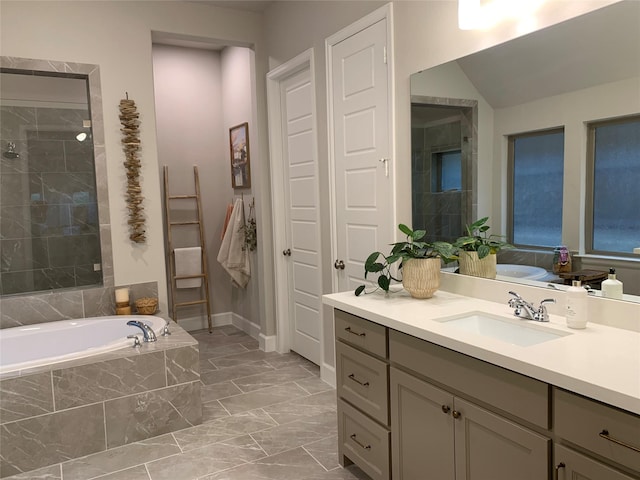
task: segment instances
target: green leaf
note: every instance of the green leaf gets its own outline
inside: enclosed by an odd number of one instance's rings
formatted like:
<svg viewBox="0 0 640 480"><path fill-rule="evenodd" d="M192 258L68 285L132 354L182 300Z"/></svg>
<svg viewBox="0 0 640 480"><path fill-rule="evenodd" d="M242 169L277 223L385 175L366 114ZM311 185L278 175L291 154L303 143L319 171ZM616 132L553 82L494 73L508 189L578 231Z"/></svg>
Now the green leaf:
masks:
<svg viewBox="0 0 640 480"><path fill-rule="evenodd" d="M389 278L381 274L378 278L378 283L379 287L383 289L385 291L389 291L390 282Z"/></svg>
<svg viewBox="0 0 640 480"><path fill-rule="evenodd" d="M403 224L399 224L399 227L398 227L401 232L410 237L413 236L413 231L407 226Z"/></svg>
<svg viewBox="0 0 640 480"><path fill-rule="evenodd" d="M378 252L372 252L368 257L365 262L365 270L369 270L369 266L375 263L378 257L382 253Z"/></svg>
<svg viewBox="0 0 640 480"><path fill-rule="evenodd" d="M365 289L365 285L360 285L354 292L356 296L359 296Z"/></svg>
<svg viewBox="0 0 640 480"><path fill-rule="evenodd" d="M367 268L367 272L374 273L380 272L380 271L384 270L385 266L381 263L377 262L372 264Z"/></svg>
<svg viewBox="0 0 640 480"><path fill-rule="evenodd" d="M481 259L487 257L491 252L491 248L487 245L482 245L478 247L478 258Z"/></svg>
<svg viewBox="0 0 640 480"><path fill-rule="evenodd" d="M414 242L421 239L426 236L426 230L415 230L411 236L414 241Z"/></svg>

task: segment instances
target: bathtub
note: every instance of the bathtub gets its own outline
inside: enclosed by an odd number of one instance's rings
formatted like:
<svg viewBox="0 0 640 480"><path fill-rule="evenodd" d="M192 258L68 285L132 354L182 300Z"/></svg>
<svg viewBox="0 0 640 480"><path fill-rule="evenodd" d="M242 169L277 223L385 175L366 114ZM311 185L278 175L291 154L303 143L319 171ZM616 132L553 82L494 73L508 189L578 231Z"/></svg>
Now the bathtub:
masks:
<svg viewBox="0 0 640 480"><path fill-rule="evenodd" d="M138 320L148 324L156 333L160 333L165 324L165 320L159 317L146 315L142 316L134 315L130 316L110 316L59 321L10 328L0 330L0 374L38 367L91 356L115 350L132 344L132 340L125 337L134 334L142 340L142 331L138 328L125 324L130 320Z"/></svg>

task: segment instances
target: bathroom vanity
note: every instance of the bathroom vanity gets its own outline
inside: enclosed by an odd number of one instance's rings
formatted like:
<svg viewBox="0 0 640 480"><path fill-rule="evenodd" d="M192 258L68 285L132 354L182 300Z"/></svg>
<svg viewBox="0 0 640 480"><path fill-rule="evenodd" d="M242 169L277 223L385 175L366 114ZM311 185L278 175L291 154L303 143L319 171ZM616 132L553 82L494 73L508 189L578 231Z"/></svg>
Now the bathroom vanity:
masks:
<svg viewBox="0 0 640 480"><path fill-rule="evenodd" d="M355 296L350 292L326 295L323 302L334 307L338 404L339 456L342 464L356 463L374 480L464 479L527 480L585 478L592 480L640 479L640 333L593 324L581 331L566 329L563 318L552 315L550 324L512 319L512 310L503 305L440 291L432 300L416 301L404 294Z"/></svg>

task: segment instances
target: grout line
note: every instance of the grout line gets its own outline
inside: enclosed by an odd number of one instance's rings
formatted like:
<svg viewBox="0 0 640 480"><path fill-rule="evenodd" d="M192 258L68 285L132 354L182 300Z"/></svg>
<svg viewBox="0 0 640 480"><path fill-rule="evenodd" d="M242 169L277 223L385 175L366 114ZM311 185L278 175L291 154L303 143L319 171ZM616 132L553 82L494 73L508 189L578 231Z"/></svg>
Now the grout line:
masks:
<svg viewBox="0 0 640 480"><path fill-rule="evenodd" d="M304 445L302 445L301 448L312 458L327 472L329 471L315 456L308 451Z"/></svg>

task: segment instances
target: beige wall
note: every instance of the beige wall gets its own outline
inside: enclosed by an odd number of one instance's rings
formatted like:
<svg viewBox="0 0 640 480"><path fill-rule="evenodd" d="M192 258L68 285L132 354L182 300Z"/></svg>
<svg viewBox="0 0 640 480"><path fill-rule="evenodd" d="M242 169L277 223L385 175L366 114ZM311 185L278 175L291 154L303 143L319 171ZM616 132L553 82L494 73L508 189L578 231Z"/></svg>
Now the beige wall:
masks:
<svg viewBox="0 0 640 480"><path fill-rule="evenodd" d="M125 2L99 1L84 2L72 1L4 1L0 2L0 55L96 64L100 67L105 127L105 137L114 259L115 285L158 281L161 310L167 309L162 212L152 70L152 31L206 39L224 40L229 44L252 46L256 49L257 78L264 78L265 62L261 62L261 15L184 2L162 1L129 1ZM118 104L127 91L136 102L141 122L142 164L142 184L148 228L146 244L136 245L129 242L126 224L124 157L120 143ZM252 154L259 159L266 147L257 145ZM264 89L264 82L259 80L258 87ZM256 132L255 139L266 136Z"/></svg>

